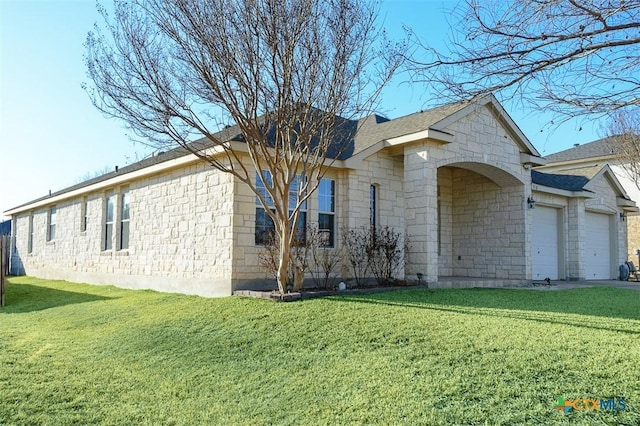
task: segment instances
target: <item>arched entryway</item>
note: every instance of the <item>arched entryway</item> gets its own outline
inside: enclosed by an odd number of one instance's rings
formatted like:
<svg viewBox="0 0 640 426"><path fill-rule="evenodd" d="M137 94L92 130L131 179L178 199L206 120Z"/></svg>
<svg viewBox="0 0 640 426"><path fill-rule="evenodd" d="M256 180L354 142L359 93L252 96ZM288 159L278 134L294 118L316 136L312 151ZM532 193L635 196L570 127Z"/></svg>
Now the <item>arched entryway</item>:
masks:
<svg viewBox="0 0 640 426"><path fill-rule="evenodd" d="M526 220L524 206L525 184L510 173L495 166L481 163L467 162L458 162L439 167L437 171L438 195L438 270L439 282L451 277L496 279L524 279L526 274Z"/></svg>

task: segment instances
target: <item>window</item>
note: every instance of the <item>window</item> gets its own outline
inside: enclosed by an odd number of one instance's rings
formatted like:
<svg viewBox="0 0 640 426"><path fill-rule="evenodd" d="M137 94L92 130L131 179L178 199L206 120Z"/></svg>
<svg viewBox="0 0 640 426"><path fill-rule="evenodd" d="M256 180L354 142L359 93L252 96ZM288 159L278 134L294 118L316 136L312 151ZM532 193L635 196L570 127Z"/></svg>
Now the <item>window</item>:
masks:
<svg viewBox="0 0 640 426"><path fill-rule="evenodd" d="M82 201L81 202L80 223L80 231L82 232L86 232L87 228L87 197L83 197Z"/></svg>
<svg viewBox="0 0 640 426"><path fill-rule="evenodd" d="M129 234L130 212L129 193L130 192L126 191L121 194L120 205L120 240L119 249L121 250L128 249L129 245Z"/></svg>
<svg viewBox="0 0 640 426"><path fill-rule="evenodd" d="M438 255L441 255L441 240L442 222L442 218L441 195L441 188L439 184L437 187L437 237Z"/></svg>
<svg viewBox="0 0 640 426"><path fill-rule="evenodd" d="M375 232L377 227L377 189L376 185L371 185L370 188L370 227L373 232Z"/></svg>
<svg viewBox="0 0 640 426"><path fill-rule="evenodd" d="M33 246L34 228L33 223L34 219L32 211L29 215L28 230L28 246L27 250L29 254L33 252Z"/></svg>
<svg viewBox="0 0 640 426"><path fill-rule="evenodd" d="M307 202L305 201L301 205L296 228L296 240L303 243L306 241L307 217ZM302 184L302 177L296 176L292 182L289 191L289 214L291 217L292 210L296 205L298 201Z"/></svg>
<svg viewBox="0 0 640 426"><path fill-rule="evenodd" d="M255 245L264 245L275 232L275 225L264 209L258 197L256 196ZM265 199L269 206L273 206L273 202L265 186L265 181L269 187L273 185L272 176L268 170L263 170L261 180L260 173L256 172L256 188ZM307 203L305 202L301 205L298 223L296 229L297 238L304 241L306 237L307 213ZM297 202L301 184L301 177L296 176L292 182L289 192L289 209L294 209Z"/></svg>
<svg viewBox="0 0 640 426"><path fill-rule="evenodd" d="M272 219L268 215L264 209L258 197L256 195L256 212L255 235L255 245L264 245L271 237L275 231L275 225ZM273 202L265 186L265 181L270 187L272 184L271 172L263 171L261 180L260 174L256 171L256 188L266 201L268 206L272 206Z"/></svg>
<svg viewBox="0 0 640 426"><path fill-rule="evenodd" d="M52 241L56 239L56 232L57 214L57 210L56 206L54 206L49 209L48 218L47 241Z"/></svg>
<svg viewBox="0 0 640 426"><path fill-rule="evenodd" d="M320 182L318 190L319 205L318 210L318 228L320 239L320 247L334 247L335 235L335 180L323 178Z"/></svg>
<svg viewBox="0 0 640 426"><path fill-rule="evenodd" d="M110 195L106 197L105 216L104 235L103 246L103 250L111 250L113 246L113 229L114 219L115 199L115 195Z"/></svg>

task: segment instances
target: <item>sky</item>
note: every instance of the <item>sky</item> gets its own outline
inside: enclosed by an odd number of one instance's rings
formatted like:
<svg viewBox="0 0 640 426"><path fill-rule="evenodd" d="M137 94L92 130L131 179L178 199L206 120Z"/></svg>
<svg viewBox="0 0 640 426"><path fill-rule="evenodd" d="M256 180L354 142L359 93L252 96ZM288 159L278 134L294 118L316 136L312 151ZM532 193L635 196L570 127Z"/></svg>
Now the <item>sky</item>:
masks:
<svg viewBox="0 0 640 426"><path fill-rule="evenodd" d="M121 167L149 155L151 151L143 145L131 142L122 123L105 117L93 106L81 85L89 82L83 58L85 36L100 19L94 0L0 0L0 214L9 209L77 183L89 174L106 169L111 170L117 165ZM392 38L403 37L402 26L412 27L423 42L437 47L446 43L450 29L447 21L448 11L456 4L453 0L387 0L381 2L380 11L385 29ZM528 110L521 106L506 102L502 105L541 154L545 155L598 139L599 124L582 120L570 121L556 128L549 125L554 117L541 111ZM427 108L437 103L421 85L408 84L406 76L398 75L383 93L379 111L391 119Z"/></svg>

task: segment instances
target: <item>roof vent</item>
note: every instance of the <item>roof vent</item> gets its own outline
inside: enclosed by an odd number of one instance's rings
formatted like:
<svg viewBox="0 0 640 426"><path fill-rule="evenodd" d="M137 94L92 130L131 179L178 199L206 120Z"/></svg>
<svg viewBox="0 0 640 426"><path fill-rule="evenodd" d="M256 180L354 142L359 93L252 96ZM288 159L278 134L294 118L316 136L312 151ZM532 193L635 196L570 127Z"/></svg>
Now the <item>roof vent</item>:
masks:
<svg viewBox="0 0 640 426"><path fill-rule="evenodd" d="M577 147L581 145L578 143L573 144L574 147Z"/></svg>

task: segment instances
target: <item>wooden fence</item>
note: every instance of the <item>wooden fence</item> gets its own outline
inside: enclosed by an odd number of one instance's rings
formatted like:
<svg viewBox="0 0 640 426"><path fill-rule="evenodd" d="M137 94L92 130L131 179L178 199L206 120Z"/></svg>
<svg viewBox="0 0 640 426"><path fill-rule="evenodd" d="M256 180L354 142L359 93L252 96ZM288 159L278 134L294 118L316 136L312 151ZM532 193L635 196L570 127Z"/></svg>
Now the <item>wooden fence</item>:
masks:
<svg viewBox="0 0 640 426"><path fill-rule="evenodd" d="M3 234L0 238L0 307L4 307L5 301L6 280L6 276L9 272L9 265L10 247L11 237Z"/></svg>

